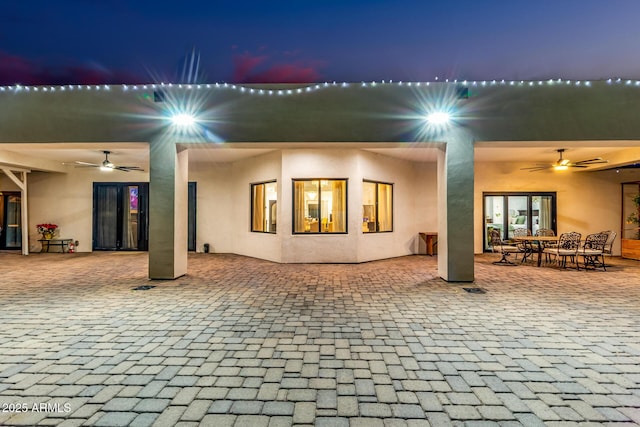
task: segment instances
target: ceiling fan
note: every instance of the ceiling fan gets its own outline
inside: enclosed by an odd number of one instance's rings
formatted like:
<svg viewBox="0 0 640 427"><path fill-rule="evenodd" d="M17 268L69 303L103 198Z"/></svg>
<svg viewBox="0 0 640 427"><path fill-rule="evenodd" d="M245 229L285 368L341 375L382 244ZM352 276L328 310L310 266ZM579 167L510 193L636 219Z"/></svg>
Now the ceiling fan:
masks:
<svg viewBox="0 0 640 427"><path fill-rule="evenodd" d="M78 161L73 162L78 166L75 167L99 167L103 171L107 171L118 170L126 172L133 171L143 171L143 169L137 166L122 166L116 165L110 161L108 157L111 152L109 151L102 151L105 155L105 159L101 164L97 164Z"/></svg>
<svg viewBox="0 0 640 427"><path fill-rule="evenodd" d="M604 160L600 157L574 162L572 162L568 159L563 158L563 154L566 149L563 148L555 150L559 153L559 159L555 163L551 164L538 164L532 167L521 168L521 170L528 170L531 172L539 171L547 169L552 169L560 171L562 170L566 170L569 168L586 168L591 165L608 163L608 160Z"/></svg>

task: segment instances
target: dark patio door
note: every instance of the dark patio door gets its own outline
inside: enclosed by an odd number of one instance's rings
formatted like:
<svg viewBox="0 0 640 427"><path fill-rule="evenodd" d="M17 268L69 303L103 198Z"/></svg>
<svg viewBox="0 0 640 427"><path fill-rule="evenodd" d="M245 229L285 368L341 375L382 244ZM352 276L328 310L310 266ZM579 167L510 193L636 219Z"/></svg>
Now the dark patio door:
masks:
<svg viewBox="0 0 640 427"><path fill-rule="evenodd" d="M146 251L148 247L148 220L147 216L148 200L148 183L94 183L93 212L93 250L119 250Z"/></svg>
<svg viewBox="0 0 640 427"><path fill-rule="evenodd" d="M196 208L197 182L189 182L188 185L188 251L196 251Z"/></svg>
<svg viewBox="0 0 640 427"><path fill-rule="evenodd" d="M21 195L17 192L0 192L0 249L14 249L19 250L22 246L21 204Z"/></svg>

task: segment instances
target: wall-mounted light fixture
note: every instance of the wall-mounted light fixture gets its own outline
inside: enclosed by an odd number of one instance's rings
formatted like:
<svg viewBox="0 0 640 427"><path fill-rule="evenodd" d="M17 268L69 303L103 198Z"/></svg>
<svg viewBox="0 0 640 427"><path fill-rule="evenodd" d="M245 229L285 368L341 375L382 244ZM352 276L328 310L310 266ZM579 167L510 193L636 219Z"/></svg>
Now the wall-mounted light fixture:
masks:
<svg viewBox="0 0 640 427"><path fill-rule="evenodd" d="M451 120L451 116L448 112L442 111L435 111L426 115L425 119L430 125L435 126L442 126L448 124Z"/></svg>
<svg viewBox="0 0 640 427"><path fill-rule="evenodd" d="M171 116L171 122L176 126L183 128L189 128L195 125L197 119L193 115L186 113L177 113Z"/></svg>

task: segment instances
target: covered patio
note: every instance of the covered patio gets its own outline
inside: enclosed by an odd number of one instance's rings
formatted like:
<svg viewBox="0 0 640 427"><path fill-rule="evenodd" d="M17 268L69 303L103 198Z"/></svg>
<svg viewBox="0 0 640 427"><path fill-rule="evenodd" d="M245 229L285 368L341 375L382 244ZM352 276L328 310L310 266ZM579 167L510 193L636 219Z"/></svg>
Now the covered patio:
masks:
<svg viewBox="0 0 640 427"><path fill-rule="evenodd" d="M197 198L210 209L240 206L241 210L225 218L201 216L194 246L201 251L208 242L218 251L259 257L254 247L282 262L357 262L414 254L419 232L438 231L439 276L451 282L473 282L473 254L483 252L484 221L481 196L485 191L560 191L558 228L613 229L619 224L621 200L616 190L624 179L638 181L637 170L574 173L564 179L545 172L535 175L521 170L532 163L553 161L556 149L565 148L575 161L594 152L610 161L609 166L626 166L638 161L640 133L633 106L638 102L638 83L617 81L583 82L555 81L531 82L383 83L295 85L162 85L37 88L14 86L1 88L0 165L10 172L22 169L29 178L29 230L55 206L56 217L41 220L65 222L65 229L80 237L80 252L96 246L90 184L124 179L81 173L66 162L96 162L95 153L114 150L113 162L136 165L146 170L126 173L134 185L149 185L148 228L144 248L149 247L149 278L178 278L187 272L188 182L193 179L206 188ZM350 181L348 222L339 236L296 236L292 229L292 180L327 179ZM364 180L393 184L400 171L404 173L397 183L396 227L391 233L363 236L362 191L356 191ZM246 195L250 184L275 181L280 196L277 219L284 222L274 235L258 235L250 231L250 202ZM197 126L189 130L178 127L169 118L191 113ZM452 119L443 126L431 126L430 113L444 113ZM19 181L4 179L0 183L19 193ZM602 202L584 205L593 192ZM328 169L330 177L318 175ZM32 234L22 240L35 241Z"/></svg>

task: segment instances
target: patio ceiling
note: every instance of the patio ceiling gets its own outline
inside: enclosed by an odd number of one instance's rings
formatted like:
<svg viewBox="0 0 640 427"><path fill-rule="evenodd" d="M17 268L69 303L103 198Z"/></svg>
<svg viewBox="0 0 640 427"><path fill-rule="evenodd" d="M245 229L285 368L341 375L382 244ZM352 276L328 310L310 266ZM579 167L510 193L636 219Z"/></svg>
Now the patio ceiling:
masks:
<svg viewBox="0 0 640 427"><path fill-rule="evenodd" d="M513 162L529 164L554 162L558 158L557 148L566 148L565 157L575 161L599 157L609 160L609 164L593 166L590 170L619 166L640 162L640 141L487 141L476 143L475 158L476 162ZM148 171L149 163L148 143L38 143L0 144L0 166L4 165L13 166L35 170L62 171L76 161L99 163L104 159L103 150L111 151L110 160L117 164L139 166ZM233 144L181 144L195 154L190 156L190 163L232 162L264 154L278 149L297 148L320 148L320 143L235 143ZM439 144L431 143L328 143L321 144L322 148L358 148L383 155L406 160L421 162L436 162Z"/></svg>

